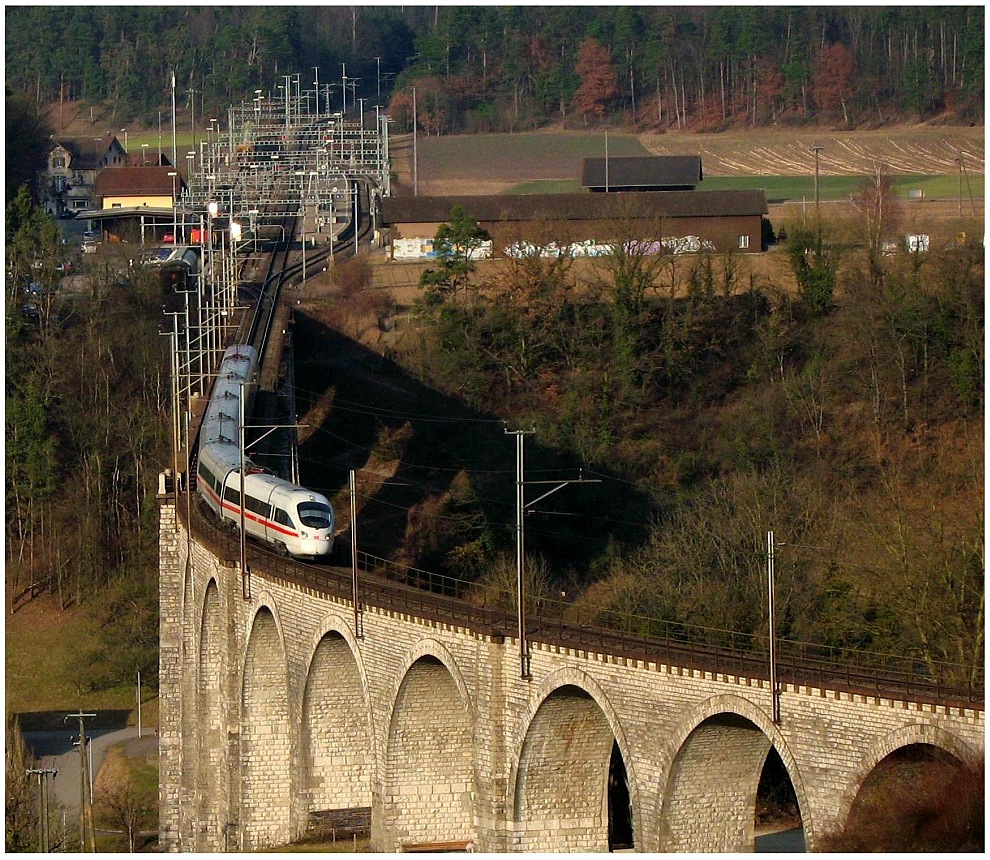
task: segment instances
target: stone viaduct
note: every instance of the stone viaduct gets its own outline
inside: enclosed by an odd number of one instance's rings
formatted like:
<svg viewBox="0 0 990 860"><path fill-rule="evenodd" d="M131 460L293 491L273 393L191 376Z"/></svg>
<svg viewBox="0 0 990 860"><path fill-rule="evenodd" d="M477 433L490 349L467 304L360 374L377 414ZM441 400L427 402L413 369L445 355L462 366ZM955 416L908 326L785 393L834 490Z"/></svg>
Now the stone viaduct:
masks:
<svg viewBox="0 0 990 860"><path fill-rule="evenodd" d="M359 622L347 594L252 569L247 597L236 559L188 536L171 497L161 497L160 841L167 851L242 851L285 843L302 835L315 814L358 809L370 816L372 847L383 852L448 841L486 852L604 851L609 849L610 761L621 755L635 851L752 851L757 787L769 750L776 749L795 789L809 850L845 821L866 778L889 753L913 745L929 745L963 761L979 761L984 749L984 706L931 704L787 683L780 688L780 722L773 722L768 682L759 678L683 667L659 654L647 661L532 641L531 679L521 679L516 639L365 602Z"/></svg>

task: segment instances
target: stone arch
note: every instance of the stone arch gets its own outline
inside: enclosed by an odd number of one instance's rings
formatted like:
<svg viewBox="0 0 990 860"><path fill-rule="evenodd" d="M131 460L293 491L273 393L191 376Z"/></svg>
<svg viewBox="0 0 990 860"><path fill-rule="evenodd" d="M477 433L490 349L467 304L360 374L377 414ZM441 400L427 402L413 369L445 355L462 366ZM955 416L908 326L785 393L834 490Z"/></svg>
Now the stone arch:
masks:
<svg viewBox="0 0 990 860"><path fill-rule="evenodd" d="M424 844L444 842L473 842L475 838L475 799L477 795L474 766L472 706L464 679L449 651L436 640L423 640L410 651L390 700L381 800L383 820L373 823L376 850L396 851L404 844Z"/></svg>
<svg viewBox="0 0 990 860"><path fill-rule="evenodd" d="M926 722L913 722L897 728L878 740L862 758L842 796L836 820L842 828L849 822L855 806L867 783L884 761L897 752L910 747L931 747L959 763L973 764L979 761L980 753L966 742L937 726Z"/></svg>
<svg viewBox="0 0 990 860"><path fill-rule="evenodd" d="M292 749L288 694L288 670L282 630L273 608L275 604L265 595L259 595L244 651L241 692L240 769L240 843L243 851L285 843L291 839L291 802L294 784L291 757Z"/></svg>
<svg viewBox="0 0 990 860"><path fill-rule="evenodd" d="M196 798L198 750L197 723L199 718L199 701L198 694L199 660L197 621L202 622L195 599L195 586L191 564L186 564L180 608L181 640L180 673L178 685L180 692L179 700L181 736L180 741L180 791L190 798ZM179 833L180 845L190 850L195 850L195 839L193 831Z"/></svg>
<svg viewBox="0 0 990 860"><path fill-rule="evenodd" d="M777 750L792 783L806 830L811 826L807 797L795 759L779 729L765 711L744 698L733 695L718 695L703 701L681 721L679 731L667 740L662 758L658 848L664 852L728 852L753 851L755 842L755 814L756 796L763 767L771 747Z"/></svg>
<svg viewBox="0 0 990 860"><path fill-rule="evenodd" d="M226 658L225 615L217 580L211 577L204 592L201 617L196 682L196 736L199 752L197 758L198 767L194 788L197 811L195 851L214 851L223 849L223 832L229 808L229 784L226 777L228 765L226 749L224 678L226 674Z"/></svg>
<svg viewBox="0 0 990 860"><path fill-rule="evenodd" d="M581 670L565 668L547 677L536 691L524 720L525 729L515 751L510 776L512 813L517 833L516 851L592 851L608 849L608 782L613 746L617 746L627 773L633 832L642 844L641 793L627 739L609 699L597 682Z"/></svg>
<svg viewBox="0 0 990 860"><path fill-rule="evenodd" d="M339 819L341 810L363 810L370 816L375 757L374 730L366 673L354 638L343 619L331 615L324 621L316 635L311 649L302 704L301 745L303 772L302 786L305 794L305 810L315 823L331 826Z"/></svg>

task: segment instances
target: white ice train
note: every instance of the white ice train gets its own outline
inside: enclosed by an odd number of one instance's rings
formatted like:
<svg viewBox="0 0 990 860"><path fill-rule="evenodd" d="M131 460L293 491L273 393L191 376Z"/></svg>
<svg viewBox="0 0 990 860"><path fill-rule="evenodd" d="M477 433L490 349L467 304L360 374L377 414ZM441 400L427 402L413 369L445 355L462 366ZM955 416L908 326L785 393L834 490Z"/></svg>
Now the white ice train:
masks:
<svg viewBox="0 0 990 860"><path fill-rule="evenodd" d="M241 517L241 455L238 445L241 394L248 390L253 377L257 362L256 351L250 345L236 345L226 350L201 427L197 475L197 490L207 504L222 520L239 527ZM262 469L245 457L243 482L245 501L243 515L246 532L275 546L278 550L297 557L325 557L332 553L334 538L334 517L332 507L325 496L279 478Z"/></svg>

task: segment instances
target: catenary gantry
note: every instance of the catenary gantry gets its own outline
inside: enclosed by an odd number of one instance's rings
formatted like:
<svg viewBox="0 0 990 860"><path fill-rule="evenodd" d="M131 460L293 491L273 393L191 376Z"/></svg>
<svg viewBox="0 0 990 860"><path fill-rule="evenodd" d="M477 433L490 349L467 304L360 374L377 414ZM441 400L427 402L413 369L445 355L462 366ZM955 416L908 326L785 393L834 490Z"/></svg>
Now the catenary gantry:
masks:
<svg viewBox="0 0 990 860"><path fill-rule="evenodd" d="M251 228L302 214L314 238L322 233L328 242L335 223L348 221L353 204L355 182L367 183L373 212L380 197L390 195L388 118L377 106L366 110L363 99L345 112L331 112L329 94L310 89L300 91L298 76L286 76L275 92L256 90L254 97L228 109L226 130L221 129L218 119L210 119L206 139L197 141L197 149L186 156L197 166L190 173L183 205L201 213L212 200L218 203L220 210Z"/></svg>

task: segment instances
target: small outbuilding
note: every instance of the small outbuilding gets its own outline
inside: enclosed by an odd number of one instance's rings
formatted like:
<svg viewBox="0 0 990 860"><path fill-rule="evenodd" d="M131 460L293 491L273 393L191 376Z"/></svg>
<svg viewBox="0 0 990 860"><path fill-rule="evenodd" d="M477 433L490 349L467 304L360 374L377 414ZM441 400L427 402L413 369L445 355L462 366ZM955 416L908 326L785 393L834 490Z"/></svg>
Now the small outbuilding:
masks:
<svg viewBox="0 0 990 860"><path fill-rule="evenodd" d="M692 191L703 179L701 156L660 156L601 158L585 158L583 164L581 185L590 192L639 192L662 191Z"/></svg>

